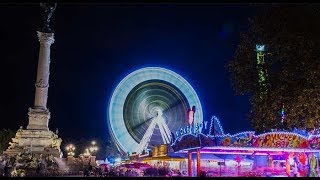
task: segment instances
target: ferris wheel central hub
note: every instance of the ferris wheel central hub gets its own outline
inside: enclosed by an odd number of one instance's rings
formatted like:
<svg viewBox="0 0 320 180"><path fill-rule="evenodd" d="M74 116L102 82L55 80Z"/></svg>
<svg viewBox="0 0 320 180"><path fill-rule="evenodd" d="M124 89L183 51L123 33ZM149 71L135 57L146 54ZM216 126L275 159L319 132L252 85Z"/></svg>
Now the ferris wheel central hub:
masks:
<svg viewBox="0 0 320 180"><path fill-rule="evenodd" d="M162 117L163 113L160 109L156 109L157 115L157 117Z"/></svg>

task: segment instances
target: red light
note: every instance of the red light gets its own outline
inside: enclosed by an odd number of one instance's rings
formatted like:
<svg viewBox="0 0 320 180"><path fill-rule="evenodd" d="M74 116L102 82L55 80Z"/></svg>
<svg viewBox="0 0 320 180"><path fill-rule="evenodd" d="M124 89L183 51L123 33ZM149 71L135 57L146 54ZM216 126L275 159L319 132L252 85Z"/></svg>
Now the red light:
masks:
<svg viewBox="0 0 320 180"><path fill-rule="evenodd" d="M194 117L194 111L193 110L189 110L188 115L189 115L188 120L189 125L191 125L193 123Z"/></svg>

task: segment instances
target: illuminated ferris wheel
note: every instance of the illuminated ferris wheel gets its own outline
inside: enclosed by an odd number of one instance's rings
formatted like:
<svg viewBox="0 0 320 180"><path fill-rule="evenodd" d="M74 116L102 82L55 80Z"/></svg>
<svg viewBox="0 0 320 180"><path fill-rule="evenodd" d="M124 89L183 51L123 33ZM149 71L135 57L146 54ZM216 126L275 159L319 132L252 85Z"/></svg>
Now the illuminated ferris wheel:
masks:
<svg viewBox="0 0 320 180"><path fill-rule="evenodd" d="M174 136L173 132L177 131L182 127L188 124L188 112L193 106L197 107L194 113L194 124L202 122L203 118L201 103L196 93L192 87L183 77L172 71L164 68L156 67L147 67L135 71L126 76L117 86L113 93L109 104L108 115L108 119L109 131L114 141L122 151L131 153L133 152L140 153L145 150L149 149L156 145L163 144L169 144Z"/></svg>

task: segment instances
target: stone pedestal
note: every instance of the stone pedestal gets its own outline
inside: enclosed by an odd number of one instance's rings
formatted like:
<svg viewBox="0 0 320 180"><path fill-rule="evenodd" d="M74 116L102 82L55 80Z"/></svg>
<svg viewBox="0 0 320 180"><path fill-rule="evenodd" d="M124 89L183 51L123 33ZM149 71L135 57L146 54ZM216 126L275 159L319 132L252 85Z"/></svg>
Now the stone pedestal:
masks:
<svg viewBox="0 0 320 180"><path fill-rule="evenodd" d="M27 130L29 129L23 130L21 127L17 132L15 138L12 138L12 142L10 142L10 145L6 151L4 151L4 154L11 155L16 155L20 153L28 152L36 154L52 155L55 157L62 157L62 152L61 154L60 146L62 141L54 132L47 130Z"/></svg>
<svg viewBox="0 0 320 180"><path fill-rule="evenodd" d="M48 109L42 110L44 109L39 109L29 108L28 117L29 115L29 125L28 123L27 129L34 130L47 130L48 132L48 125L50 117L50 113Z"/></svg>
<svg viewBox="0 0 320 180"><path fill-rule="evenodd" d="M75 158L72 156L67 156L66 160L67 164L67 165L72 164L75 162Z"/></svg>

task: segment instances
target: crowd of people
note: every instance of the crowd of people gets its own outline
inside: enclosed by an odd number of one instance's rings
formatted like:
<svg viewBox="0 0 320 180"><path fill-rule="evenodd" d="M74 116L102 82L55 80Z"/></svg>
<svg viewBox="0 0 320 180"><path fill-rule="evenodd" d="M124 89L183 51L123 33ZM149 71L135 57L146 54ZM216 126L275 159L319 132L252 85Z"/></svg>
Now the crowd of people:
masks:
<svg viewBox="0 0 320 180"><path fill-rule="evenodd" d="M160 177L183 176L187 176L187 172L180 172L180 170L176 169L169 168L169 166L164 166L156 165L152 166L141 163L137 163L140 167L128 167L121 165L111 166L113 165L98 166L94 166L90 164L73 166L67 166L67 169L59 168L58 164L54 161L52 157L43 155L36 155L28 153L20 154L16 156L10 156L4 155L0 156L0 176L13 177L22 177L27 176L31 177L36 176L41 176L45 177L50 176L74 176L97 177Z"/></svg>
<svg viewBox="0 0 320 180"><path fill-rule="evenodd" d="M83 171L83 176L86 177L162 177L181 176L185 176L188 174L185 172L181 173L180 170L174 170L169 168L161 167L153 167L144 169L132 168L122 168L118 166L105 167L97 166L96 167L92 166L87 166Z"/></svg>

